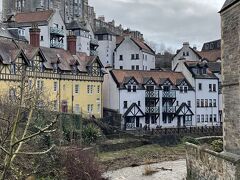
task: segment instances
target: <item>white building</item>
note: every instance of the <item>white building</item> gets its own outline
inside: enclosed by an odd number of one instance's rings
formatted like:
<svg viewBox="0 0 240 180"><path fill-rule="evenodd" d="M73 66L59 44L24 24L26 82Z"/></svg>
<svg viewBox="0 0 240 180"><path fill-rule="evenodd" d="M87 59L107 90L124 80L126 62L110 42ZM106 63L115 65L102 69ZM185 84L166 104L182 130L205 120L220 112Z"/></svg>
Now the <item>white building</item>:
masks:
<svg viewBox="0 0 240 180"><path fill-rule="evenodd" d="M147 44L142 41L132 38L128 36L124 37L119 36L118 38L117 36L117 46L114 52L114 60L113 65L114 69L139 70L148 70L155 69L155 53Z"/></svg>
<svg viewBox="0 0 240 180"><path fill-rule="evenodd" d="M116 35L109 30L105 27L103 27L99 29L94 33L96 38L98 41L99 46L97 49L97 51L98 55L101 60L104 67L113 66L113 62L114 56L113 58L115 47L116 49Z"/></svg>
<svg viewBox="0 0 240 180"><path fill-rule="evenodd" d="M17 13L12 19L13 22L9 22L9 30L18 29L20 34L20 36L24 36L28 41L30 41L30 37L29 30L33 25L38 25L38 26L41 31L40 36L40 46L44 47L55 48L60 48L67 49L66 34L66 28L63 20L58 10L54 11L52 10L49 10L45 11L28 12L24 13Z"/></svg>

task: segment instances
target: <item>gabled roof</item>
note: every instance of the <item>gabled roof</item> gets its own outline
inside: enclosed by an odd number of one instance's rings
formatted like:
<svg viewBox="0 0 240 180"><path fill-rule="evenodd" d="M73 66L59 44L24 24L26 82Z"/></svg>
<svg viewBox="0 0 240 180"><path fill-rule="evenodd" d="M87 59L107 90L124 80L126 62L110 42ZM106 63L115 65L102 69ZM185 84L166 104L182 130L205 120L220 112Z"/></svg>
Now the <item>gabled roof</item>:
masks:
<svg viewBox="0 0 240 180"><path fill-rule="evenodd" d="M29 12L18 13L15 15L15 19L16 23L20 23L18 24L25 23L30 23L45 22L49 21L52 16L53 16L54 12L53 10L45 10L47 11L43 11Z"/></svg>
<svg viewBox="0 0 240 180"><path fill-rule="evenodd" d="M202 60L206 60L210 62L215 62L220 59L221 59L221 50L212 50L208 51L204 51L198 52L199 54L202 58Z"/></svg>
<svg viewBox="0 0 240 180"><path fill-rule="evenodd" d="M239 0L226 0L221 10L220 9L220 13L221 13L229 8L233 5L237 3L238 2L240 2Z"/></svg>
<svg viewBox="0 0 240 180"><path fill-rule="evenodd" d="M133 113L129 116L134 116L143 117L144 115L143 111L140 109L136 103L133 103L124 114L123 117L128 117L131 112ZM131 111L134 110L134 112ZM136 110L138 111L135 111Z"/></svg>
<svg viewBox="0 0 240 180"><path fill-rule="evenodd" d="M128 38L132 40L140 49L141 50L146 53L150 54L155 55L155 51L144 42L139 40L138 39L129 37L117 36L116 41L116 46L117 46L115 50L121 45L126 38Z"/></svg>
<svg viewBox="0 0 240 180"><path fill-rule="evenodd" d="M136 71L130 70L111 70L110 73L118 86L119 87L121 87L124 83L125 78L128 77L134 77L139 84L144 84L144 80L147 78L153 78L153 79L155 82L160 84L160 79L170 79L170 81L174 84L176 84L177 80L180 79L184 79L184 75L183 74L179 72L165 71L148 71L134 70Z"/></svg>
<svg viewBox="0 0 240 180"><path fill-rule="evenodd" d="M201 79L218 79L210 70L208 67L207 63L192 61L187 61L185 62L184 63L184 64L193 76L194 78ZM206 69L207 67L206 72L207 70L206 74L199 74L194 70L203 68L205 67Z"/></svg>
<svg viewBox="0 0 240 180"><path fill-rule="evenodd" d="M200 55L196 50L189 46L189 47L193 52L195 54L201 59L201 56ZM174 58L180 53L183 48L180 49L176 51L178 52L172 57Z"/></svg>
<svg viewBox="0 0 240 180"><path fill-rule="evenodd" d="M184 114L187 115L194 115L194 114L187 104L186 103L182 103L181 105L176 112L176 115L180 115L180 112L182 112L182 110L187 110L188 114Z"/></svg>

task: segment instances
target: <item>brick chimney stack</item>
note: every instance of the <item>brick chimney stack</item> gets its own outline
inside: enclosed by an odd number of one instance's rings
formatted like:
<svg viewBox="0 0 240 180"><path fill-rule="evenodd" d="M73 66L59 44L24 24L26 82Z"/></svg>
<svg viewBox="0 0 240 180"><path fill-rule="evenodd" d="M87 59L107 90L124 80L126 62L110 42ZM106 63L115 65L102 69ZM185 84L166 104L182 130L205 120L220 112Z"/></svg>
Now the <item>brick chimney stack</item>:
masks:
<svg viewBox="0 0 240 180"><path fill-rule="evenodd" d="M72 55L76 55L76 48L77 38L71 31L67 37L67 49Z"/></svg>
<svg viewBox="0 0 240 180"><path fill-rule="evenodd" d="M41 31L38 27L38 25L34 25L29 29L30 37L30 44L35 47L40 47L40 31Z"/></svg>

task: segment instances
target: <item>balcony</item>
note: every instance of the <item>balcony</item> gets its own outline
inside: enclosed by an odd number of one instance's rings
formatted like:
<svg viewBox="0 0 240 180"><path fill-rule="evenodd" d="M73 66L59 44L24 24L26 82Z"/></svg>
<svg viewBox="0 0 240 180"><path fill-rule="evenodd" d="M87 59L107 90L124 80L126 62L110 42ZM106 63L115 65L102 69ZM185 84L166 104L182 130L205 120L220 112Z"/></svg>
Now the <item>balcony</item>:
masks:
<svg viewBox="0 0 240 180"><path fill-rule="evenodd" d="M50 47L53 48L62 48L60 49L64 48L64 44L61 42L50 42Z"/></svg>
<svg viewBox="0 0 240 180"><path fill-rule="evenodd" d="M63 37L65 36L64 30L56 27L50 27L50 34Z"/></svg>
<svg viewBox="0 0 240 180"><path fill-rule="evenodd" d="M168 99L176 99L176 91L163 91L163 98Z"/></svg>
<svg viewBox="0 0 240 180"><path fill-rule="evenodd" d="M145 96L147 98L159 98L159 92L157 91L146 91Z"/></svg>
<svg viewBox="0 0 240 180"><path fill-rule="evenodd" d="M157 105L156 107L146 107L145 112L145 113L150 114L160 114L160 109Z"/></svg>
<svg viewBox="0 0 240 180"><path fill-rule="evenodd" d="M164 106L163 109L163 113L170 114L175 114L176 112L176 107L174 106Z"/></svg>

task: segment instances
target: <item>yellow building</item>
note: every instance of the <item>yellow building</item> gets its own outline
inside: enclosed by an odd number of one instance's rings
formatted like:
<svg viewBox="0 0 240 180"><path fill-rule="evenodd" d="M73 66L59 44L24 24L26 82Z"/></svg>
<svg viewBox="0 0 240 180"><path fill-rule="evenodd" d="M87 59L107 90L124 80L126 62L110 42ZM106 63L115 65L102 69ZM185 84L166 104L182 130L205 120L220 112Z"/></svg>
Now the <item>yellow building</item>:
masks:
<svg viewBox="0 0 240 180"><path fill-rule="evenodd" d="M22 74L25 68L30 86L35 73L37 80L36 86L41 89L43 89L49 94L49 98L54 102L54 110L67 113L83 114L85 116L93 116L97 118L101 118L103 114L103 106L102 91L103 75L101 62L97 56L88 56L83 53L76 53L70 48L75 48L73 44L75 40L74 36L69 37L70 44L69 51L61 49L56 49L41 47L40 48L36 42L38 40L38 29L33 30L33 41L28 44L21 42L17 42L11 39L0 37L0 93L4 93L8 92L11 93L10 85L20 81ZM35 36L37 39L34 40Z"/></svg>

